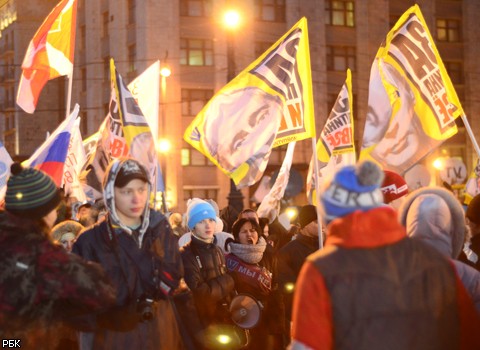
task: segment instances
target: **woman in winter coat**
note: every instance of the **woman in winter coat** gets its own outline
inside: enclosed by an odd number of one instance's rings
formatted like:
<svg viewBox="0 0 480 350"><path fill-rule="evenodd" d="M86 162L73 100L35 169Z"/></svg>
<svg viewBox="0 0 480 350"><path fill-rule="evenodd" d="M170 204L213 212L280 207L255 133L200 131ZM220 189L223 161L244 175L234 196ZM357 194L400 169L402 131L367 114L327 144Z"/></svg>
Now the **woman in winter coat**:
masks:
<svg viewBox="0 0 480 350"><path fill-rule="evenodd" d="M226 257L227 267L234 279L237 292L241 294L248 294L260 302L262 309L259 323L250 331L251 338L248 349L278 349L283 348L285 331L284 326L285 311L281 294L278 289L276 279L276 262L273 256L267 249L267 243L256 220L247 218L237 219L231 230L236 240L228 245L230 252Z"/></svg>
<svg viewBox="0 0 480 350"><path fill-rule="evenodd" d="M431 187L419 189L409 194L399 211L400 222L406 227L407 235L414 239L422 241L431 246L451 260L455 267L458 275L472 299L478 312L480 313L480 272L457 259L461 252L464 243L466 231L466 225L464 213L462 206L451 192L442 188Z"/></svg>
<svg viewBox="0 0 480 350"><path fill-rule="evenodd" d="M181 248L181 255L184 263L186 284L192 291L199 316L207 332L206 333L205 343L200 345L209 348L215 348L216 336L228 325L232 324L228 308L234 292L234 281L227 271L223 252L216 244L214 235L216 223L216 214L213 207L205 201L196 198L189 201L187 211L188 226L192 232L191 241ZM238 340L231 348L238 347Z"/></svg>
<svg viewBox="0 0 480 350"><path fill-rule="evenodd" d="M49 232L57 216L56 209L60 202L59 192L51 178L39 170L28 168L23 169L20 164L14 163L11 168L11 175L8 181L5 202L5 210L0 212L0 245L2 252L0 259L0 337L4 340L8 339L21 341L17 344L22 348L37 349L55 349L61 336L58 331L65 320L74 327L73 318L87 312L95 312L109 306L115 299L115 290L98 265L86 262L78 256L66 252L64 248L54 243L49 237Z"/></svg>

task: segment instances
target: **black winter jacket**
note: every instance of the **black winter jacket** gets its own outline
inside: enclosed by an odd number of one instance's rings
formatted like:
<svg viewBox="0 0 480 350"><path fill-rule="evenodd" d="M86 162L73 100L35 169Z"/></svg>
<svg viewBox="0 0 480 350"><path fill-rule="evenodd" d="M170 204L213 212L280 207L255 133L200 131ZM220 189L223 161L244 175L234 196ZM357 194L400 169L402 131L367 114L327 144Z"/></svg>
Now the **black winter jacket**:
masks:
<svg viewBox="0 0 480 350"><path fill-rule="evenodd" d="M181 248L181 255L183 260L185 271L185 280L188 286L192 291L199 315L204 325L207 326L214 323L222 322L230 316L226 311L232 295L234 291L234 280L227 272L223 253L219 247L214 242L208 243L202 241L192 235L192 240L186 245Z"/></svg>

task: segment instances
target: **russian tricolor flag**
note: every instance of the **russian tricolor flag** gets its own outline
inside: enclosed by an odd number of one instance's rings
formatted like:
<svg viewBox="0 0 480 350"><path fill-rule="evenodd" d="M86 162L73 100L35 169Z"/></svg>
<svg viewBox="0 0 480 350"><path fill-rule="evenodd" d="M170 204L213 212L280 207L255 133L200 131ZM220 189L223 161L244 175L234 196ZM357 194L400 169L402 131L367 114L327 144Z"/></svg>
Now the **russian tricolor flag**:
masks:
<svg viewBox="0 0 480 350"><path fill-rule="evenodd" d="M62 122L59 126L35 152L29 159L23 162L23 165L27 167L32 167L43 171L52 177L55 183L59 188L62 184L64 166L68 150L72 129L79 112L79 107L77 103L74 109L70 116Z"/></svg>

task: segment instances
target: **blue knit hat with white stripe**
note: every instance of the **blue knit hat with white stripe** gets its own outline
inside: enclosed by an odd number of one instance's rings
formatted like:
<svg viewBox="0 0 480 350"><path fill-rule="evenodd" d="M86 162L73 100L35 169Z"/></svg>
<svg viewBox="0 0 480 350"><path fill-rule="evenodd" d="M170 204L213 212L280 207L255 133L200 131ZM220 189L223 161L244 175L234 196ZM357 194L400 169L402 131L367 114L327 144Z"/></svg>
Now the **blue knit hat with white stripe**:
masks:
<svg viewBox="0 0 480 350"><path fill-rule="evenodd" d="M321 203L323 208L323 212L327 223L336 218L345 216L357 210L366 211L384 205L382 192L380 188L384 175L383 171L372 161L365 161L353 166L346 166L340 169L334 176L331 182L327 183L321 195Z"/></svg>
<svg viewBox="0 0 480 350"><path fill-rule="evenodd" d="M61 200L60 193L53 180L48 175L41 171L31 168L23 168L20 163L12 163L10 176L7 182L7 186L5 198L5 209L16 216L20 216L35 220L44 217L58 206Z"/></svg>
<svg viewBox="0 0 480 350"><path fill-rule="evenodd" d="M216 220L216 214L214 209L212 205L205 201L197 198L192 198L187 203L187 222L189 229L193 230L196 224L205 219L209 219Z"/></svg>

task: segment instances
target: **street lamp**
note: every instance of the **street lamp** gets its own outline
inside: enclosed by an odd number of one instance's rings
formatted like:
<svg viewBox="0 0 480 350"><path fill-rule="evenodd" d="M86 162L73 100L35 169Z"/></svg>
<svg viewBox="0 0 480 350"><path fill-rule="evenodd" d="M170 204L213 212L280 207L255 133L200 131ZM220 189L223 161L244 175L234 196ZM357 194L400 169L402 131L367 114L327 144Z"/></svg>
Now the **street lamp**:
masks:
<svg viewBox="0 0 480 350"><path fill-rule="evenodd" d="M224 24L227 30L227 81L230 82L234 78L236 74L235 59L235 50L234 33L240 24L241 20L239 12L233 9L228 9L224 14ZM241 192L236 187L234 181L230 178L230 191L228 195L228 206L234 209L234 213L238 215L243 209L243 196Z"/></svg>

